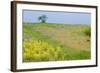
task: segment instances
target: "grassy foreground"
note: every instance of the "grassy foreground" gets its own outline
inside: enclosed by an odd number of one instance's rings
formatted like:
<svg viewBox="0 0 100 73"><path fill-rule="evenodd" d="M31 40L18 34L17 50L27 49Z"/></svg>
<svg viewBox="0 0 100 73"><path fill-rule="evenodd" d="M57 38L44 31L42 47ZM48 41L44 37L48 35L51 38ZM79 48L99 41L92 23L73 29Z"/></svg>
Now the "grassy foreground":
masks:
<svg viewBox="0 0 100 73"><path fill-rule="evenodd" d="M90 51L90 33L88 37L87 33L88 35L87 30L87 29L91 27L88 25L81 25L77 24L79 25L65 24L59 24L43 23L23 23L23 62L31 62L48 61L53 61L70 60L75 60L90 59L91 55L90 54L91 49ZM85 33L86 31L86 35Z"/></svg>

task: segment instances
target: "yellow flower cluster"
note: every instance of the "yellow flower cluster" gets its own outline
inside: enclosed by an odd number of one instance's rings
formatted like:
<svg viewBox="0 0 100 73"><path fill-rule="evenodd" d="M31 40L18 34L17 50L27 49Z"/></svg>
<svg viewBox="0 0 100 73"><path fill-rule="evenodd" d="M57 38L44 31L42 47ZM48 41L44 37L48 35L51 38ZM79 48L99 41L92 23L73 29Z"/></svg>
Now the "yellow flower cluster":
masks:
<svg viewBox="0 0 100 73"><path fill-rule="evenodd" d="M34 61L51 61L60 60L64 60L65 57L64 52L60 46L54 47L46 42L39 40L24 40L23 43L23 61L27 62Z"/></svg>

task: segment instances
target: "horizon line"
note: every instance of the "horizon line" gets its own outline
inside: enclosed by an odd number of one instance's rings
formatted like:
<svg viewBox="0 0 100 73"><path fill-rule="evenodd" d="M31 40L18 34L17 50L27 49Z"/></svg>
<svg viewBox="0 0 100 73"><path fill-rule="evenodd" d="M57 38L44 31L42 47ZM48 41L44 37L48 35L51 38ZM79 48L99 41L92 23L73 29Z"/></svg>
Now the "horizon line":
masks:
<svg viewBox="0 0 100 73"><path fill-rule="evenodd" d="M78 24L74 23L76 24L66 23L49 23L50 24L63 24L67 25L65 24L76 25L92 25L90 24ZM40 22L22 22L25 23L30 23L28 24L37 23L42 23ZM48 22L46 22L44 23L48 23Z"/></svg>

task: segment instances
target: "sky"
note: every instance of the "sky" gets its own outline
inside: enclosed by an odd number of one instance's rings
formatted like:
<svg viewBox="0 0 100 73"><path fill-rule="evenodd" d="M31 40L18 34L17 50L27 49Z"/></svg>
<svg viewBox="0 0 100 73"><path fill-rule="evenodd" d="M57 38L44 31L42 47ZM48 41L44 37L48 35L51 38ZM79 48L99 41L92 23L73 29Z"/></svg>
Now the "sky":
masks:
<svg viewBox="0 0 100 73"><path fill-rule="evenodd" d="M61 24L59 23L64 24L91 24L91 14L90 13L76 12L68 12L54 11L48 11L34 10L23 10L23 18L22 18L24 23L36 23L40 22L38 19L38 17L42 15L46 15L47 17L47 18L46 22L49 23L57 23Z"/></svg>

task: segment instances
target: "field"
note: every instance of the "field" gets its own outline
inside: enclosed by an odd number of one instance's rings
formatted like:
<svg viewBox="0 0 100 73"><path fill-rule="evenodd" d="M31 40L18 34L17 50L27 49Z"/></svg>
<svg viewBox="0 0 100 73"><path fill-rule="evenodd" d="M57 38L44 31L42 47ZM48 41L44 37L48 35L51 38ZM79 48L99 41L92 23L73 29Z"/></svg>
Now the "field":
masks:
<svg viewBox="0 0 100 73"><path fill-rule="evenodd" d="M90 53L91 54L90 43L91 39L90 41L90 35L85 31L91 27L89 25L73 24L61 24L45 23L23 23L23 62L32 62L49 61L53 61L70 60L79 60L90 59L91 57Z"/></svg>

